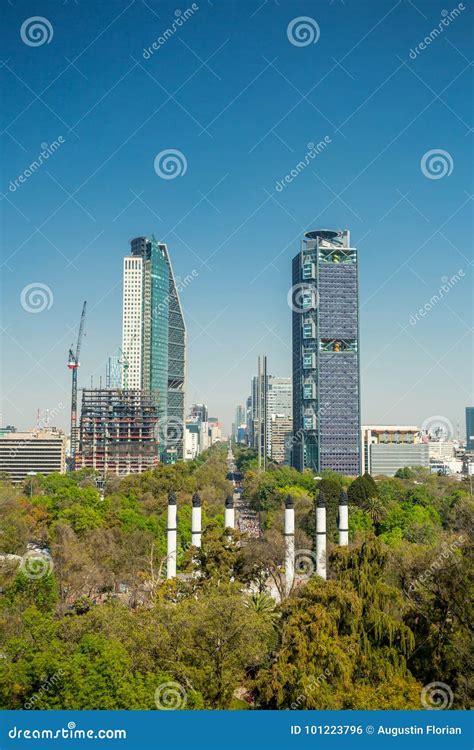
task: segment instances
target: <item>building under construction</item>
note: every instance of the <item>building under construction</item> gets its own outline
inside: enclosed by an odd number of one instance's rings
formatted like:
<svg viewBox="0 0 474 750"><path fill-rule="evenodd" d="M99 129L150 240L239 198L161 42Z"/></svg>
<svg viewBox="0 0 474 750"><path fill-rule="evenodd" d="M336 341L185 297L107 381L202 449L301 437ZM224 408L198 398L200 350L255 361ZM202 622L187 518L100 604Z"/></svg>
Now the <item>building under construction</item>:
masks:
<svg viewBox="0 0 474 750"><path fill-rule="evenodd" d="M158 394L154 391L119 389L83 389L80 428L79 449L76 462L76 469L93 468L103 474L111 474L124 475L141 472L151 468L158 462L160 451L158 428L159 413Z"/></svg>

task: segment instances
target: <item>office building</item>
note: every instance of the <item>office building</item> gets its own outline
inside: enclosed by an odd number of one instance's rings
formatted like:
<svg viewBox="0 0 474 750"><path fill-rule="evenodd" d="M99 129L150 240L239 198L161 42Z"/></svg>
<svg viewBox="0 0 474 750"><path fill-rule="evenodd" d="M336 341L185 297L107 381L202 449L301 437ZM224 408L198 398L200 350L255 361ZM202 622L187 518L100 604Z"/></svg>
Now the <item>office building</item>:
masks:
<svg viewBox="0 0 474 750"><path fill-rule="evenodd" d="M124 258L122 363L122 388L127 389L137 389L158 395L157 403L160 422L161 459L165 461L184 458L184 418L186 333L184 320L168 250L166 245L142 236L131 240L131 254Z"/></svg>
<svg viewBox="0 0 474 750"><path fill-rule="evenodd" d="M364 463L364 471L374 476L380 475L393 476L400 469L418 466L428 467L430 463L430 451L428 443L423 440L419 427L411 425L371 425L362 427L362 439Z"/></svg>
<svg viewBox="0 0 474 750"><path fill-rule="evenodd" d="M193 421L187 420L185 427L185 454L184 456L185 460L193 460L199 455L200 451L201 438L200 434L202 425L199 421Z"/></svg>
<svg viewBox="0 0 474 750"><path fill-rule="evenodd" d="M252 377L251 388L251 409L250 432L251 446L257 451L258 461L258 466L265 469L268 447L268 404L267 400L268 392L267 358L266 355L258 356L257 365L257 376Z"/></svg>
<svg viewBox="0 0 474 750"><path fill-rule="evenodd" d="M455 457L455 453L458 446L459 445L452 440L442 441L430 441L428 443L430 461L436 461L443 460L450 461Z"/></svg>
<svg viewBox="0 0 474 750"><path fill-rule="evenodd" d="M292 419L292 412L293 408L292 399L292 387L291 378L268 375L266 387L267 387L266 398L267 404L266 408L267 418L267 455L273 456L273 417L277 415L286 419Z"/></svg>
<svg viewBox="0 0 474 750"><path fill-rule="evenodd" d="M293 259L293 280L291 303L293 314L293 465L300 470L308 468L314 472L329 468L345 475L357 475L361 468L360 429L360 388L358 290L358 263L357 250L350 245L350 231L315 230L305 234L298 254Z"/></svg>
<svg viewBox="0 0 474 750"><path fill-rule="evenodd" d="M293 426L292 423L292 418L282 414L271 414L271 445L270 456L272 460L277 463L290 465L291 457L292 435Z"/></svg>
<svg viewBox="0 0 474 750"><path fill-rule="evenodd" d="M157 394L139 389L84 389L82 393L82 404L79 434L79 449L76 458L76 468L92 468L103 474L125 475L142 472L151 468L158 463L160 454L160 444L158 436L159 411Z"/></svg>
<svg viewBox="0 0 474 750"><path fill-rule="evenodd" d="M466 417L466 451L474 451L474 407L466 407L465 413Z"/></svg>
<svg viewBox="0 0 474 750"><path fill-rule="evenodd" d="M198 419L202 422L208 422L209 419L208 414L208 408L206 404L192 404L190 412L190 416L193 418Z"/></svg>
<svg viewBox="0 0 474 750"><path fill-rule="evenodd" d="M37 474L66 473L66 436L60 431L54 428L37 429L26 432L18 432L7 428L0 433L0 474L7 477L11 481L15 483L23 481L29 475Z"/></svg>
<svg viewBox="0 0 474 750"><path fill-rule="evenodd" d="M220 423L217 417L209 417L208 424L209 443L211 445L222 440L222 428Z"/></svg>
<svg viewBox="0 0 474 750"><path fill-rule="evenodd" d="M246 425L246 409L241 405L237 405L235 415L235 420L233 424L232 434L234 439L238 442L238 435L239 431L242 427Z"/></svg>

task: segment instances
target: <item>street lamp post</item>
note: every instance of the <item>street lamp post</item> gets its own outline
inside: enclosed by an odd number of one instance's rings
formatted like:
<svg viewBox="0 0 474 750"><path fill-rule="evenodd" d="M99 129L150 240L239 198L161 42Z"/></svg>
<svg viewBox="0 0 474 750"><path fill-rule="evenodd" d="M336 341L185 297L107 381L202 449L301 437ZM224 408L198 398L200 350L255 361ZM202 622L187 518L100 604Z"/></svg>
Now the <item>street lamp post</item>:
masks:
<svg viewBox="0 0 474 750"><path fill-rule="evenodd" d="M31 477L30 482L30 499L32 496L32 478L37 475L37 472L35 471L29 471L26 475Z"/></svg>

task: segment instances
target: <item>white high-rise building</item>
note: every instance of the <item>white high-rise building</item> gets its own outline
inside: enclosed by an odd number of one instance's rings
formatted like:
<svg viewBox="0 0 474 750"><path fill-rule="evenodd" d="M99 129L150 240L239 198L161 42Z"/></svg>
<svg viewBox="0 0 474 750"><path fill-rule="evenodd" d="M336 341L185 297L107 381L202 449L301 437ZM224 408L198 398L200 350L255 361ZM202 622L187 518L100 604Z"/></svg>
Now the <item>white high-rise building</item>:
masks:
<svg viewBox="0 0 474 750"><path fill-rule="evenodd" d="M292 416L292 380L288 377L281 377L269 375L267 378L266 396L267 400L266 410L267 420L267 454L272 456L272 418L277 415L291 420Z"/></svg>
<svg viewBox="0 0 474 750"><path fill-rule="evenodd" d="M186 333L183 314L167 246L144 236L131 239L131 253L124 258L122 361L122 387L129 390L140 390L154 393L159 412L160 454L166 463L184 458L184 412Z"/></svg>
<svg viewBox="0 0 474 750"><path fill-rule="evenodd" d="M185 429L185 447L184 460L194 460L200 452L200 439L202 424L198 421L187 421Z"/></svg>
<svg viewBox="0 0 474 750"><path fill-rule="evenodd" d="M143 313L143 258L139 256L126 256L124 260L123 273L123 321L122 344L122 387L132 389L142 389L142 369L143 331L142 319Z"/></svg>

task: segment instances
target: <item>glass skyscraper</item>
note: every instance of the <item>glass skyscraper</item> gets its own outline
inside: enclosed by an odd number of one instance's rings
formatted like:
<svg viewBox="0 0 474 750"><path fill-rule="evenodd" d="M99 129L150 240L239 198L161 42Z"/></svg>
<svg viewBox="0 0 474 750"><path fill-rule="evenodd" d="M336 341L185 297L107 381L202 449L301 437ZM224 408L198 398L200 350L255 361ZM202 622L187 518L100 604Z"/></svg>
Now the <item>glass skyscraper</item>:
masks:
<svg viewBox="0 0 474 750"><path fill-rule="evenodd" d="M302 240L300 252L293 258L293 284L291 297L293 337L293 430L292 463L299 471L308 468L315 471L330 469L343 474L354 475L359 473L361 464L359 334L358 309L358 263L357 250L351 247L349 231L316 230L307 232Z"/></svg>
<svg viewBox="0 0 474 750"><path fill-rule="evenodd" d="M182 459L184 455L184 404L185 382L185 352L186 334L183 316L167 246L147 237L137 237L131 241L131 254L124 258L123 333L122 342L122 387L155 392L158 404L160 425L160 446L162 461Z"/></svg>

